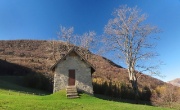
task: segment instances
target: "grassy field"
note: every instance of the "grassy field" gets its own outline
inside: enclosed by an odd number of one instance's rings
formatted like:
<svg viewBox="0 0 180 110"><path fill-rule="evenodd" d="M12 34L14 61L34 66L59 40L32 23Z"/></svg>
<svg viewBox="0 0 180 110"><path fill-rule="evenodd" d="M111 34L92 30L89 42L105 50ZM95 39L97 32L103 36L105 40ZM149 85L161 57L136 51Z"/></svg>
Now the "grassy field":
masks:
<svg viewBox="0 0 180 110"><path fill-rule="evenodd" d="M151 106L143 105L139 105L126 103L118 102L104 100L94 97L84 94L81 95L80 98L76 99L67 99L65 93L65 91L58 92L54 94L43 96L33 95L16 92L4 90L1 89L0 92L0 110L111 110L109 109L114 110L169 110L171 109L155 107Z"/></svg>
<svg viewBox="0 0 180 110"><path fill-rule="evenodd" d="M15 83L8 81L12 78L5 77L4 76L4 80L0 79L0 110L169 110L171 109L151 106L145 105L139 105L127 103L112 101L104 100L101 98L99 98L91 96L85 94L81 94L80 98L76 99L67 99L66 96L65 90L52 94L48 95L48 93L41 91L28 88L20 86ZM33 95L33 93L38 94L36 93L44 94L44 96L37 95ZM29 93L31 94L27 94L27 92Z"/></svg>

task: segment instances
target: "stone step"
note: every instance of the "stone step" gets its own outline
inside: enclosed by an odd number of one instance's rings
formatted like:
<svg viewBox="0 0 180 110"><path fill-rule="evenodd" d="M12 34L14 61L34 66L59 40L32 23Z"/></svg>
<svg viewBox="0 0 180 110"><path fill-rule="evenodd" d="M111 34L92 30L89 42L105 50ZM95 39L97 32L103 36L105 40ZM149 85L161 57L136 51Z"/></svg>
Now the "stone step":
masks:
<svg viewBox="0 0 180 110"><path fill-rule="evenodd" d="M66 91L72 92L76 92L78 90L76 89L66 89Z"/></svg>
<svg viewBox="0 0 180 110"><path fill-rule="evenodd" d="M76 92L70 92L65 95L78 95L78 93Z"/></svg>
<svg viewBox="0 0 180 110"><path fill-rule="evenodd" d="M77 91L77 89L65 89L68 91Z"/></svg>
<svg viewBox="0 0 180 110"><path fill-rule="evenodd" d="M68 92L65 94L77 94L78 96L78 93L76 92Z"/></svg>
<svg viewBox="0 0 180 110"><path fill-rule="evenodd" d="M76 90L76 86L68 86L65 88L69 89L67 88L75 88Z"/></svg>
<svg viewBox="0 0 180 110"><path fill-rule="evenodd" d="M69 89L71 88L65 90L68 91L77 91L77 89L71 89L73 88Z"/></svg>
<svg viewBox="0 0 180 110"><path fill-rule="evenodd" d="M71 99L78 98L80 97L78 96L68 96L67 98Z"/></svg>
<svg viewBox="0 0 180 110"><path fill-rule="evenodd" d="M74 96L78 96L78 94L68 94L65 96L69 97Z"/></svg>
<svg viewBox="0 0 180 110"><path fill-rule="evenodd" d="M78 98L79 97L77 92L77 88L74 86L68 86L66 89L66 94L67 98Z"/></svg>
<svg viewBox="0 0 180 110"><path fill-rule="evenodd" d="M66 91L77 91L77 89L66 89Z"/></svg>
<svg viewBox="0 0 180 110"><path fill-rule="evenodd" d="M71 95L76 94L78 95L78 93L76 92L68 92L65 94L73 94Z"/></svg>

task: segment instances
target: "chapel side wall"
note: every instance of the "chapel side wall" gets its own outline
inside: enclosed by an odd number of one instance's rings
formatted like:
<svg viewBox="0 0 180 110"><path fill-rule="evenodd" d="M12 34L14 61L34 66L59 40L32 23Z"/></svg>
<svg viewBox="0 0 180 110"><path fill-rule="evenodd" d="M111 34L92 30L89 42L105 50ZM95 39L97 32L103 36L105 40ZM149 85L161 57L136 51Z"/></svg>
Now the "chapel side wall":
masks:
<svg viewBox="0 0 180 110"><path fill-rule="evenodd" d="M77 77L76 81L76 85L78 89L78 90L91 94L93 94L92 77L91 76L91 68L89 67L85 68L80 69L76 75ZM80 65L83 66L83 64Z"/></svg>

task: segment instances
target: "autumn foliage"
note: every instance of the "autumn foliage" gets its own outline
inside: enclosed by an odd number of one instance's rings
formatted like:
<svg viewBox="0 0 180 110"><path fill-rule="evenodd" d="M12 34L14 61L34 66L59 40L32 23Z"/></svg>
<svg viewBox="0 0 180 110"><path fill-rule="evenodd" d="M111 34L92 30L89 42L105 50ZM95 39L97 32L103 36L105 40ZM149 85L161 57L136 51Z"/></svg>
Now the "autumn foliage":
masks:
<svg viewBox="0 0 180 110"><path fill-rule="evenodd" d="M180 103L180 88L172 85L171 84L167 84L163 86L158 86L154 91L153 89L151 100L153 104L159 106L163 106L172 108L176 108L176 104L179 103Z"/></svg>

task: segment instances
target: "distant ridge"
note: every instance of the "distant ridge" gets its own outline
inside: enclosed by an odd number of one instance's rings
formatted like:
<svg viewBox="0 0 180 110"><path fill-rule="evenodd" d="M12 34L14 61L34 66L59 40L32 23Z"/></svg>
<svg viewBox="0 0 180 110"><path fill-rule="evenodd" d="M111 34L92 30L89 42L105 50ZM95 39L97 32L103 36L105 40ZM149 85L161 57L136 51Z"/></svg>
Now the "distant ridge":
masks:
<svg viewBox="0 0 180 110"><path fill-rule="evenodd" d="M175 79L167 82L169 83L175 86L176 86L180 87L180 78L177 78Z"/></svg>

